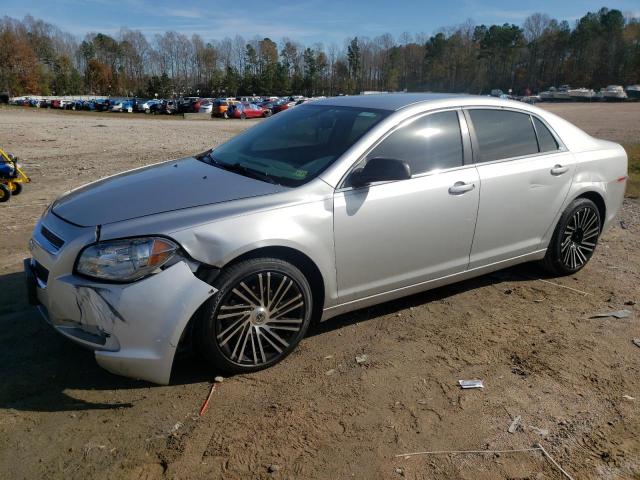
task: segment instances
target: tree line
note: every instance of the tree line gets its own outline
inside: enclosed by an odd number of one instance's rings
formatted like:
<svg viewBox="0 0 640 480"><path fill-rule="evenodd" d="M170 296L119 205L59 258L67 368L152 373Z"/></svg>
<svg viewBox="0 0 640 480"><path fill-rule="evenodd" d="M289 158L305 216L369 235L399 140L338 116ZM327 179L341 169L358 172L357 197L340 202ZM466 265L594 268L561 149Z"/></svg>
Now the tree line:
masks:
<svg viewBox="0 0 640 480"><path fill-rule="evenodd" d="M344 45L318 43L306 46L288 37L277 43L271 39L258 37L247 40L241 36L212 40L171 31L148 38L138 30L121 29L117 35L90 33L81 41L55 26L30 16L21 20L5 17L0 21L0 90L15 95L31 94L54 95L90 94L120 96L166 97L187 95L216 96L286 94L325 95L350 94L367 90L386 91L440 91L482 94L494 89L511 90L515 93L538 92L553 85L569 84L576 87L600 88L610 84L632 84L640 82L640 18L625 16L619 10L603 8L596 12L588 12L571 26L567 21L559 21L541 13L530 15L522 24L476 25L469 21L455 27L443 28L434 35L404 33L397 38L388 33L372 38L358 36L346 39Z"/></svg>

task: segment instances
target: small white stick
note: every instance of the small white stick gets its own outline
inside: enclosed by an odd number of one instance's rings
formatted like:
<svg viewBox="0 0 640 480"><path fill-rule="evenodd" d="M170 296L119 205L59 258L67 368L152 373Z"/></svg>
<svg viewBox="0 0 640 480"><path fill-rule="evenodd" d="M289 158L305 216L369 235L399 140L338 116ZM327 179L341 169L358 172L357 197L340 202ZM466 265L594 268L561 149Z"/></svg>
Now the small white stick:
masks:
<svg viewBox="0 0 640 480"><path fill-rule="evenodd" d="M542 279L538 279L539 281L553 285L558 287L567 289L581 294L585 296L592 295L591 293L586 292L556 283L546 280Z"/></svg>
<svg viewBox="0 0 640 480"><path fill-rule="evenodd" d="M431 451L415 452L403 454L398 454L394 457L408 457L420 455L437 454L484 454L507 453L520 452L537 451L542 449L538 447L532 448L517 449L505 450L476 450L454 451Z"/></svg>
<svg viewBox="0 0 640 480"><path fill-rule="evenodd" d="M401 457L407 458L408 457L420 455L441 454L483 454L512 453L536 451L541 451L544 456L569 480L574 480L572 476L561 467L542 446L540 443L536 443L533 448L514 449L506 450L473 450L457 451L453 450L449 451L431 451L415 452L395 455L396 458Z"/></svg>
<svg viewBox="0 0 640 480"><path fill-rule="evenodd" d="M540 449L545 457L568 479L570 480L574 480L572 476L563 469L551 456L544 448L540 443L536 443L535 445Z"/></svg>

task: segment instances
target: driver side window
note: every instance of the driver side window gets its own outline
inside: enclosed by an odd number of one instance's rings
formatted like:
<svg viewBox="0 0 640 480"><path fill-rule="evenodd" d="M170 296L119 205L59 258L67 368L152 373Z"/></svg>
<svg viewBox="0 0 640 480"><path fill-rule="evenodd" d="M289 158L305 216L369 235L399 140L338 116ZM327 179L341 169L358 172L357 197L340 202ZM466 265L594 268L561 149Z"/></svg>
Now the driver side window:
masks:
<svg viewBox="0 0 640 480"><path fill-rule="evenodd" d="M421 117L393 132L379 144L367 155L366 160L374 158L387 158L407 161L410 167L412 175L424 173L434 170L453 168L463 165L463 151L462 140L457 111L446 111Z"/></svg>

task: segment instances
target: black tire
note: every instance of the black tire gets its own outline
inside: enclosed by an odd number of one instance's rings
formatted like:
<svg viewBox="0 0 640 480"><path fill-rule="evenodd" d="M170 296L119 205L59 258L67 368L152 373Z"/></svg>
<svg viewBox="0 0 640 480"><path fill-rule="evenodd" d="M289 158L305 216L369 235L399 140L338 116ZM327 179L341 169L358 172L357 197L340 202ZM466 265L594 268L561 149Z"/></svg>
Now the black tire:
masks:
<svg viewBox="0 0 640 480"><path fill-rule="evenodd" d="M0 203L9 201L11 196L11 192L9 188L6 184L1 184L0 182Z"/></svg>
<svg viewBox="0 0 640 480"><path fill-rule="evenodd" d="M22 192L22 188L23 188L21 183L12 182L13 188L12 192L11 190L11 195L14 196L18 195Z"/></svg>
<svg viewBox="0 0 640 480"><path fill-rule="evenodd" d="M572 202L562 214L555 229L542 264L544 269L557 276L570 275L582 269L588 262L594 253L602 227L602 220L598 209L594 202L586 198L578 198Z"/></svg>
<svg viewBox="0 0 640 480"><path fill-rule="evenodd" d="M291 353L306 333L312 317L313 307L313 298L309 282L299 269L286 261L274 258L257 258L243 261L228 267L212 283L219 291L202 307L195 331L197 348L213 369L229 373L244 373L258 371L278 363ZM258 305L260 291L271 291L274 295L270 300ZM249 288L254 297L247 292L244 288ZM290 310L301 302L302 306ZM231 313L220 314L223 310ZM283 314L294 319L284 318Z"/></svg>
<svg viewBox="0 0 640 480"><path fill-rule="evenodd" d="M229 119L229 116L227 111L226 110L223 114L223 118L225 119Z"/></svg>

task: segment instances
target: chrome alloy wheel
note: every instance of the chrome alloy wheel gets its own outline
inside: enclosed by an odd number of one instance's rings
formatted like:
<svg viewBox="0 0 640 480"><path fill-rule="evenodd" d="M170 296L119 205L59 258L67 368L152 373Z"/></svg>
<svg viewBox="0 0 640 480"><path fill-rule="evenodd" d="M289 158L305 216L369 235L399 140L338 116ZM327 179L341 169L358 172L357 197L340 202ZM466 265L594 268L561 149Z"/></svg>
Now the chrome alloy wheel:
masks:
<svg viewBox="0 0 640 480"><path fill-rule="evenodd" d="M298 283L281 272L266 271L252 274L239 281L229 292L220 304L215 322L216 341L220 350L227 359L239 365L258 366L264 364L283 354L291 345L295 344L303 326L306 309L304 296Z"/></svg>
<svg viewBox="0 0 640 480"><path fill-rule="evenodd" d="M562 242L560 248L561 256L564 266L572 270L578 269L585 265L593 253L600 231L600 221L598 213L592 208L587 206L576 210L567 224L563 233Z"/></svg>

